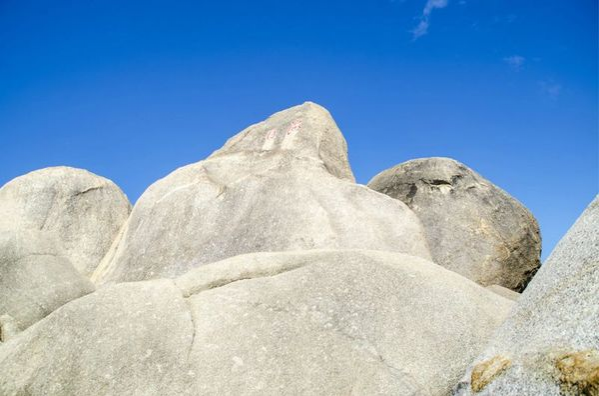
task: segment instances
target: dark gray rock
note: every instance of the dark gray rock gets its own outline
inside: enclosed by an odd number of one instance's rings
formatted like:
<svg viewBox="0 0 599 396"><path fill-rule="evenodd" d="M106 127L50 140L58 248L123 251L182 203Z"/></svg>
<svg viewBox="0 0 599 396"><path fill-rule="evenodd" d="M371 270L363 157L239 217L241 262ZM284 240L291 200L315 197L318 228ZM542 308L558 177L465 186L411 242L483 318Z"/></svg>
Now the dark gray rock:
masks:
<svg viewBox="0 0 599 396"><path fill-rule="evenodd" d="M561 395L599 395L599 198L597 196L556 247L522 295L506 321L498 330L487 349L472 365L456 390L456 395L503 395L507 396L528 395L556 396ZM510 363L502 368L495 364L486 364L494 359L498 362L500 356Z"/></svg>
<svg viewBox="0 0 599 396"><path fill-rule="evenodd" d="M523 290L537 270L540 264L541 241L538 224L530 212L511 196L461 163L448 158L423 158L402 163L377 175L367 185L376 191L386 194L407 204L418 216L423 223L433 259L436 263L471 279L484 286L499 285L519 292Z"/></svg>

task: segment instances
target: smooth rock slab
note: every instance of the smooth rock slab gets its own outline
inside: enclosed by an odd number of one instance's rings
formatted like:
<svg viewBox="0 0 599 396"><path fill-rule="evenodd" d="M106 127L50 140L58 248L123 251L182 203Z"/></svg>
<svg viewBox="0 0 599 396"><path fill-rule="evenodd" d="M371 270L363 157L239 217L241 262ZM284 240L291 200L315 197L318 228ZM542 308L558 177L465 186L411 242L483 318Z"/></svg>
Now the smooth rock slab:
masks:
<svg viewBox="0 0 599 396"><path fill-rule="evenodd" d="M5 396L28 395L34 396L101 395L173 395L192 394L186 386L189 375L187 358L193 335L189 310L179 291L171 281L158 280L151 282L144 282L107 287L63 306L48 317L0 346L0 394Z"/></svg>
<svg viewBox="0 0 599 396"><path fill-rule="evenodd" d="M520 293L518 293L504 287L497 285L486 286L487 289L495 293L511 300L516 301L520 298Z"/></svg>
<svg viewBox="0 0 599 396"><path fill-rule="evenodd" d="M519 299L508 319L498 330L483 354L476 359L456 389L456 395L551 395L597 395L599 391L599 197L595 199L559 243ZM477 393L473 391L472 375L472 371L485 362L501 355L510 361L510 365L490 381Z"/></svg>
<svg viewBox="0 0 599 396"><path fill-rule="evenodd" d="M57 247L80 273L89 277L107 252L119 230L127 218L131 209L129 202L120 189L111 181L84 170L66 167L52 167L35 171L11 180L0 189L0 230L29 231L41 231L52 236L57 243Z"/></svg>
<svg viewBox="0 0 599 396"><path fill-rule="evenodd" d="M49 235L34 231L0 231L0 327L7 326L14 329L24 329L43 318L62 305L72 300L94 291L94 285L74 268L71 263L57 247L57 242ZM5 315L10 316L2 320Z"/></svg>
<svg viewBox="0 0 599 396"><path fill-rule="evenodd" d="M281 395L445 395L506 315L513 303L454 273L421 258L395 253L371 251L306 251L299 252L247 254L198 268L174 280L157 280L109 285L90 295L69 303L0 348L0 394L12 396L28 390L32 395L128 394L135 395Z"/></svg>
<svg viewBox="0 0 599 396"><path fill-rule="evenodd" d="M404 204L354 183L347 157L345 141L329 113L323 108L311 102L276 114L268 119L241 132L206 160L179 169L150 186L136 203L118 244L104 260L92 277L96 283L130 281L179 276L193 268L238 255L252 252L321 249L365 249L395 251L430 258L422 226L415 214Z"/></svg>
<svg viewBox="0 0 599 396"><path fill-rule="evenodd" d="M407 204L418 216L423 223L433 259L437 263L484 286L499 285L518 292L522 291L536 272L540 265L541 239L537 221L522 204L502 190L463 164L448 158L423 158L402 163L377 175L367 185L376 191L386 194Z"/></svg>

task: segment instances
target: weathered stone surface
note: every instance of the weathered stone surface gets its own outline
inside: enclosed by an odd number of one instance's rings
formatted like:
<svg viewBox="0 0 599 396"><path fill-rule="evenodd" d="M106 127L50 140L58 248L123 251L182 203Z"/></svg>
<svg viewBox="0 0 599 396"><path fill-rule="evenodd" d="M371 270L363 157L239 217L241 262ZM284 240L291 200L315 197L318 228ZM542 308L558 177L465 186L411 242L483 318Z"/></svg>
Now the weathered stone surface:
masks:
<svg viewBox="0 0 599 396"><path fill-rule="evenodd" d="M330 249L354 248L395 251L430 258L421 223L406 205L355 183L349 167L344 139L330 115L325 109L312 103L306 103L273 115L265 121L250 127L233 138L206 160L179 169L150 186L136 204L118 245L106 258L93 276L95 282L140 280L180 275L195 267L241 254L264 251L283 251L325 248Z"/></svg>
<svg viewBox="0 0 599 396"><path fill-rule="evenodd" d="M137 395L301 395L445 395L509 311L511 302L450 271L424 259L397 253L374 251L313 251L247 254L197 268L174 280L156 280L108 285L93 294L71 302L0 347L0 394L11 396L28 392L34 395L126 394Z"/></svg>
<svg viewBox="0 0 599 396"><path fill-rule="evenodd" d="M489 290L495 293L511 300L514 301L518 300L520 296L520 293L514 291L498 285L492 285L485 287Z"/></svg>
<svg viewBox="0 0 599 396"><path fill-rule="evenodd" d="M322 107L312 102L307 102L302 105L291 108L274 114L264 121L250 126L227 141L223 147L212 154L209 158L217 158L225 155L238 154L248 155L250 153L259 154L283 151L291 153L296 157L318 159L329 173L341 179L355 181L347 156L347 144L341 132L328 111Z"/></svg>
<svg viewBox="0 0 599 396"><path fill-rule="evenodd" d="M474 366L496 355L501 355L511 360L511 366L484 387L478 394L491 395L596 395L599 387L599 197L597 197L559 243L520 298L506 321L498 330L485 352L475 360ZM474 394L471 381L472 375L470 369L455 391L459 395Z"/></svg>
<svg viewBox="0 0 599 396"><path fill-rule="evenodd" d="M7 396L27 395L36 396L123 395L174 395L195 394L185 387L189 382L188 355L193 336L193 329L189 311L181 294L171 280L156 280L148 282L110 286L66 304L41 321L0 346L0 394Z"/></svg>
<svg viewBox="0 0 599 396"><path fill-rule="evenodd" d="M599 395L599 351L593 349L564 354L557 360L556 365L560 373L559 377L561 393L568 394Z"/></svg>
<svg viewBox="0 0 599 396"><path fill-rule="evenodd" d="M369 183L369 187L406 203L418 216L423 223L433 259L437 263L485 286L496 284L519 292L523 290L537 270L540 264L541 241L538 224L530 212L511 196L461 163L448 158L423 158L402 163L375 176Z"/></svg>
<svg viewBox="0 0 599 396"><path fill-rule="evenodd" d="M495 356L493 358L478 364L472 369L471 382L471 387L474 392L478 392L486 386L497 376L507 369L512 364L509 360L501 356Z"/></svg>
<svg viewBox="0 0 599 396"><path fill-rule="evenodd" d="M16 323L16 327L24 329L41 319L65 303L93 291L95 287L88 279L75 270L69 261L57 248L57 243L47 235L34 231L0 231L0 316L9 315ZM16 328L6 319L0 319L0 327L5 324L11 328Z"/></svg>
<svg viewBox="0 0 599 396"><path fill-rule="evenodd" d="M23 230L42 231L53 236L64 254L78 271L89 277L103 257L130 212L130 205L126 197L118 187L109 180L84 170L66 167L53 167L38 170L16 178L9 182L0 189L0 230Z"/></svg>
<svg viewBox="0 0 599 396"><path fill-rule="evenodd" d="M15 319L11 316L7 314L2 314L4 315L0 315L0 342L5 342L7 341L21 332L21 328Z"/></svg>

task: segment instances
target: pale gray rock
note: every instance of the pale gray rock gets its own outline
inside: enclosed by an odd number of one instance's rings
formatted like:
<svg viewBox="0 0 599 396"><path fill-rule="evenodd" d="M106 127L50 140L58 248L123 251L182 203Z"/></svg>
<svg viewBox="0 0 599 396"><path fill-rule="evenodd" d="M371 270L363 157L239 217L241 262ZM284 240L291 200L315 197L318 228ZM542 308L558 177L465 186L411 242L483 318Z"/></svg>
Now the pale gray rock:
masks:
<svg viewBox="0 0 599 396"><path fill-rule="evenodd" d="M232 154L240 154L274 152L284 151L292 154L296 157L318 159L329 173L341 179L355 181L347 156L347 144L341 132L328 111L324 108L312 102L308 102L274 114L265 121L252 125L228 140L223 147L212 154L209 158L214 158Z"/></svg>
<svg viewBox="0 0 599 396"><path fill-rule="evenodd" d="M11 180L0 189L0 230L23 230L40 231L53 236L61 250L77 270L84 275L90 276L105 254L119 230L127 218L131 208L127 198L117 186L109 180L84 170L66 167L52 167L35 171Z"/></svg>
<svg viewBox="0 0 599 396"><path fill-rule="evenodd" d="M205 160L179 169L150 186L136 203L118 244L103 261L91 278L96 282L129 281L178 276L193 268L230 257L251 252L354 248L395 251L430 258L421 223L406 205L355 183L349 166L345 140L327 110L313 103L306 103L275 114L266 120L248 128L229 140L224 147Z"/></svg>
<svg viewBox="0 0 599 396"><path fill-rule="evenodd" d="M2 314L4 315L0 315L0 342L5 342L7 341L21 332L21 328L15 319L11 316L7 314Z"/></svg>
<svg viewBox="0 0 599 396"><path fill-rule="evenodd" d="M405 162L380 173L369 182L368 186L376 191L386 194L407 204L418 216L423 223L433 259L437 263L484 286L499 285L518 292L523 290L540 266L541 239L537 221L522 204L486 179L459 162L448 158L424 158Z"/></svg>
<svg viewBox="0 0 599 396"><path fill-rule="evenodd" d="M72 266L70 262L57 248L57 242L48 235L34 231L0 231L0 315L10 315L17 325L13 326L6 320L0 320L0 327L5 323L11 328L19 328L24 329L43 318L62 305L70 301L93 291L95 286Z"/></svg>
<svg viewBox="0 0 599 396"><path fill-rule="evenodd" d="M176 395L193 394L188 387L190 377L188 359L189 350L193 337L193 329L189 310L181 294L171 280L156 281L110 286L65 305L46 318L0 346L0 394L7 396L27 395L32 396L131 395Z"/></svg>
<svg viewBox="0 0 599 396"><path fill-rule="evenodd" d="M495 293L511 300L515 301L520 297L520 293L514 291L498 285L492 285L485 287L489 290Z"/></svg>
<svg viewBox="0 0 599 396"><path fill-rule="evenodd" d="M313 251L247 254L197 268L174 280L155 280L107 285L95 293L71 302L0 347L0 394L61 395L107 394L122 395L365 395L446 395L469 363L480 351L512 306L511 302L458 275L422 258L383 251Z"/></svg>
<svg viewBox="0 0 599 396"><path fill-rule="evenodd" d="M599 198L597 196L556 247L524 292L506 321L498 330L483 354L476 359L456 389L457 395L555 395L599 395ZM482 381L473 372L500 356L510 364L502 369L486 369L488 381ZM478 388L480 392L475 392L472 388Z"/></svg>

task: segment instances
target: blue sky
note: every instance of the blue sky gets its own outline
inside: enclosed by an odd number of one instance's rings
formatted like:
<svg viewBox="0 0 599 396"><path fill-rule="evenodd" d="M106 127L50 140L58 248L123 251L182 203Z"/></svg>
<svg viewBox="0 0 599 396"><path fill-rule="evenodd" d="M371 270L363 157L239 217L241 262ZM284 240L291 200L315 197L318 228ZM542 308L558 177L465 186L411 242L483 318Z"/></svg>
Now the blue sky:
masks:
<svg viewBox="0 0 599 396"><path fill-rule="evenodd" d="M148 185L178 167L202 159L221 146L229 136L277 111L310 99L330 109L348 141L353 170L362 184L380 171L411 158L448 155L465 163L522 201L541 222L545 256L598 191L597 2L593 0L553 1L490 0L236 1L54 1L1 0L0 9L0 184L36 168L58 165L81 167L116 181L134 202Z"/></svg>

